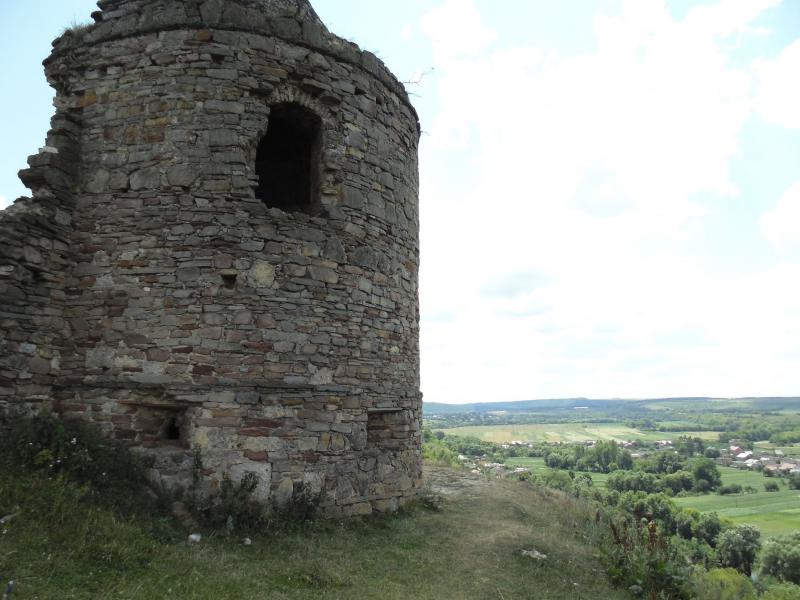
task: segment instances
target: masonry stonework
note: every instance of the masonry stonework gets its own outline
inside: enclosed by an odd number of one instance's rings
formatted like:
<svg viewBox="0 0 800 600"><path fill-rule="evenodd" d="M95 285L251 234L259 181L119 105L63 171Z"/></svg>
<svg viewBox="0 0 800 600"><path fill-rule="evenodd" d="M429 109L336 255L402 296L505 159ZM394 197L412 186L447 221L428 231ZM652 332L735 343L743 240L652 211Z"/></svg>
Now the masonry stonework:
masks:
<svg viewBox="0 0 800 600"><path fill-rule="evenodd" d="M190 482L196 453L201 456L206 484L213 487L226 474L235 480L252 471L259 475L259 498L285 503L300 486L322 494L324 512L333 517L392 510L415 495L421 483L418 323L418 120L403 87L375 56L329 33L306 0L99 0L92 25L67 32L55 41L44 70L56 93L56 110L46 144L19 175L33 193L0 213L0 410L51 406L59 413L96 422L107 434L155 457L153 476L171 485ZM256 161L273 115L289 115L276 148L294 146L292 114L314 122L315 137L304 172L306 204L292 207L264 191L270 168L292 184L293 166L268 160L260 172Z"/></svg>

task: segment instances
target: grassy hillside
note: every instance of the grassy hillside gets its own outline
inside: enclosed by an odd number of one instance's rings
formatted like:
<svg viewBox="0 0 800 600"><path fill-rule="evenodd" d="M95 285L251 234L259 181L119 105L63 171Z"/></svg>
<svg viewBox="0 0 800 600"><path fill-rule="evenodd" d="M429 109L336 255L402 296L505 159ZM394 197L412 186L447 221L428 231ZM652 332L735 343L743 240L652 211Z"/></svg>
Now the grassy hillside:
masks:
<svg viewBox="0 0 800 600"><path fill-rule="evenodd" d="M512 481L487 482L462 473L429 466L426 479L445 499L439 511L421 508L402 515L361 522L317 522L253 536L251 546L242 545L240 537L206 533L200 544L190 545L185 541L188 530L156 516L127 518L88 499L82 489L54 478L13 476L0 472L0 515L17 514L0 529L0 579L14 579L18 583L13 600L29 598L201 599L240 598L301 599L422 599L625 598L625 593L610 586L591 548L578 537L577 521L589 518L569 497ZM521 555L521 551L534 549L548 556L543 561Z"/></svg>

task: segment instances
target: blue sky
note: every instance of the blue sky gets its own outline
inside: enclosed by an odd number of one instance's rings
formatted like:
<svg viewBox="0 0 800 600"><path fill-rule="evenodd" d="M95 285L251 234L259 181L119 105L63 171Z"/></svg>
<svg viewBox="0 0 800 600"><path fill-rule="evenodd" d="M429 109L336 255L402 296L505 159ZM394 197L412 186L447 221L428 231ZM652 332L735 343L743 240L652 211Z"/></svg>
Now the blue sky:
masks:
<svg viewBox="0 0 800 600"><path fill-rule="evenodd" d="M574 396L631 397L678 395L800 395L800 93L800 2L789 0L656 1L408 0L403 1L317 0L312 3L331 30L378 54L407 86L421 117L421 340L423 393L429 401L462 402ZM0 98L0 206L25 192L15 174L42 143L53 107L40 63L49 51L49 42L69 23L87 21L95 3L84 0L12 0L0 3L0 19L11 25L0 42L6 91Z"/></svg>

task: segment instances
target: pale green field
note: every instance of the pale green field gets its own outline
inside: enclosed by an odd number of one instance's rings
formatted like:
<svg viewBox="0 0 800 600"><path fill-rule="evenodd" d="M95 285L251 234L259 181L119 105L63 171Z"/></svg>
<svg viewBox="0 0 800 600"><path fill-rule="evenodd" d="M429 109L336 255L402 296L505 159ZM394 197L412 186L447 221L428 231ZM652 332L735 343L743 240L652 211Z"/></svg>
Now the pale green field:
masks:
<svg viewBox="0 0 800 600"><path fill-rule="evenodd" d="M452 428L441 430L450 435L473 436L486 441L502 443L516 440L530 442L580 442L590 440L638 441L655 441L661 439L671 439L686 435L714 441L718 440L718 433L711 431L660 432L644 431L618 424L574 423L552 423L548 424L533 424L470 426Z"/></svg>
<svg viewBox="0 0 800 600"><path fill-rule="evenodd" d="M763 486L766 481L780 481L776 479L769 479L756 472L720 467L724 484L736 483L743 486L751 486L759 491L755 493L723 496L715 494L700 496L693 496L674 499L678 505L696 509L702 512L717 512L720 517L724 517L738 524L751 524L757 526L765 536L781 535L800 529L800 491L790 489L781 482L780 492L765 492Z"/></svg>

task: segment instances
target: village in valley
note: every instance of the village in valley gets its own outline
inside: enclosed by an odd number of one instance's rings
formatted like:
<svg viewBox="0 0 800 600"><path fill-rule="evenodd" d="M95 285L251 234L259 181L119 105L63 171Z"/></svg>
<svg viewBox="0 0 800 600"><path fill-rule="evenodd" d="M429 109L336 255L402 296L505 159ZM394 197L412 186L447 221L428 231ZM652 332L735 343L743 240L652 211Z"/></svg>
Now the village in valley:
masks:
<svg viewBox="0 0 800 600"><path fill-rule="evenodd" d="M775 476L800 475L800 462L795 457L787 457L781 449L767 450L746 450L737 444L738 440L732 440L727 452L721 455L717 460L719 464L736 468L760 471Z"/></svg>
<svg viewBox="0 0 800 600"><path fill-rule="evenodd" d="M757 446L752 450L742 448L740 440L731 439L727 448L718 449L713 446L708 446L709 454L720 453L714 459L717 464L721 466L760 472L767 477L784 477L800 475L800 458L793 456L787 456L785 452L779 448L762 448ZM495 462L486 454L475 457L459 454L457 458L476 472L489 471L501 472L509 470L516 474L531 473L531 467L516 467L510 468L504 463ZM623 448L629 451L632 459L641 459L653 452L671 452L678 453L672 439L663 439L647 444L636 441L628 441L616 442ZM506 443L499 444L499 448L512 454L534 451L536 445L531 441L513 440ZM598 440L586 440L580 444L587 448L594 448ZM563 445L563 442L556 442L556 446Z"/></svg>

